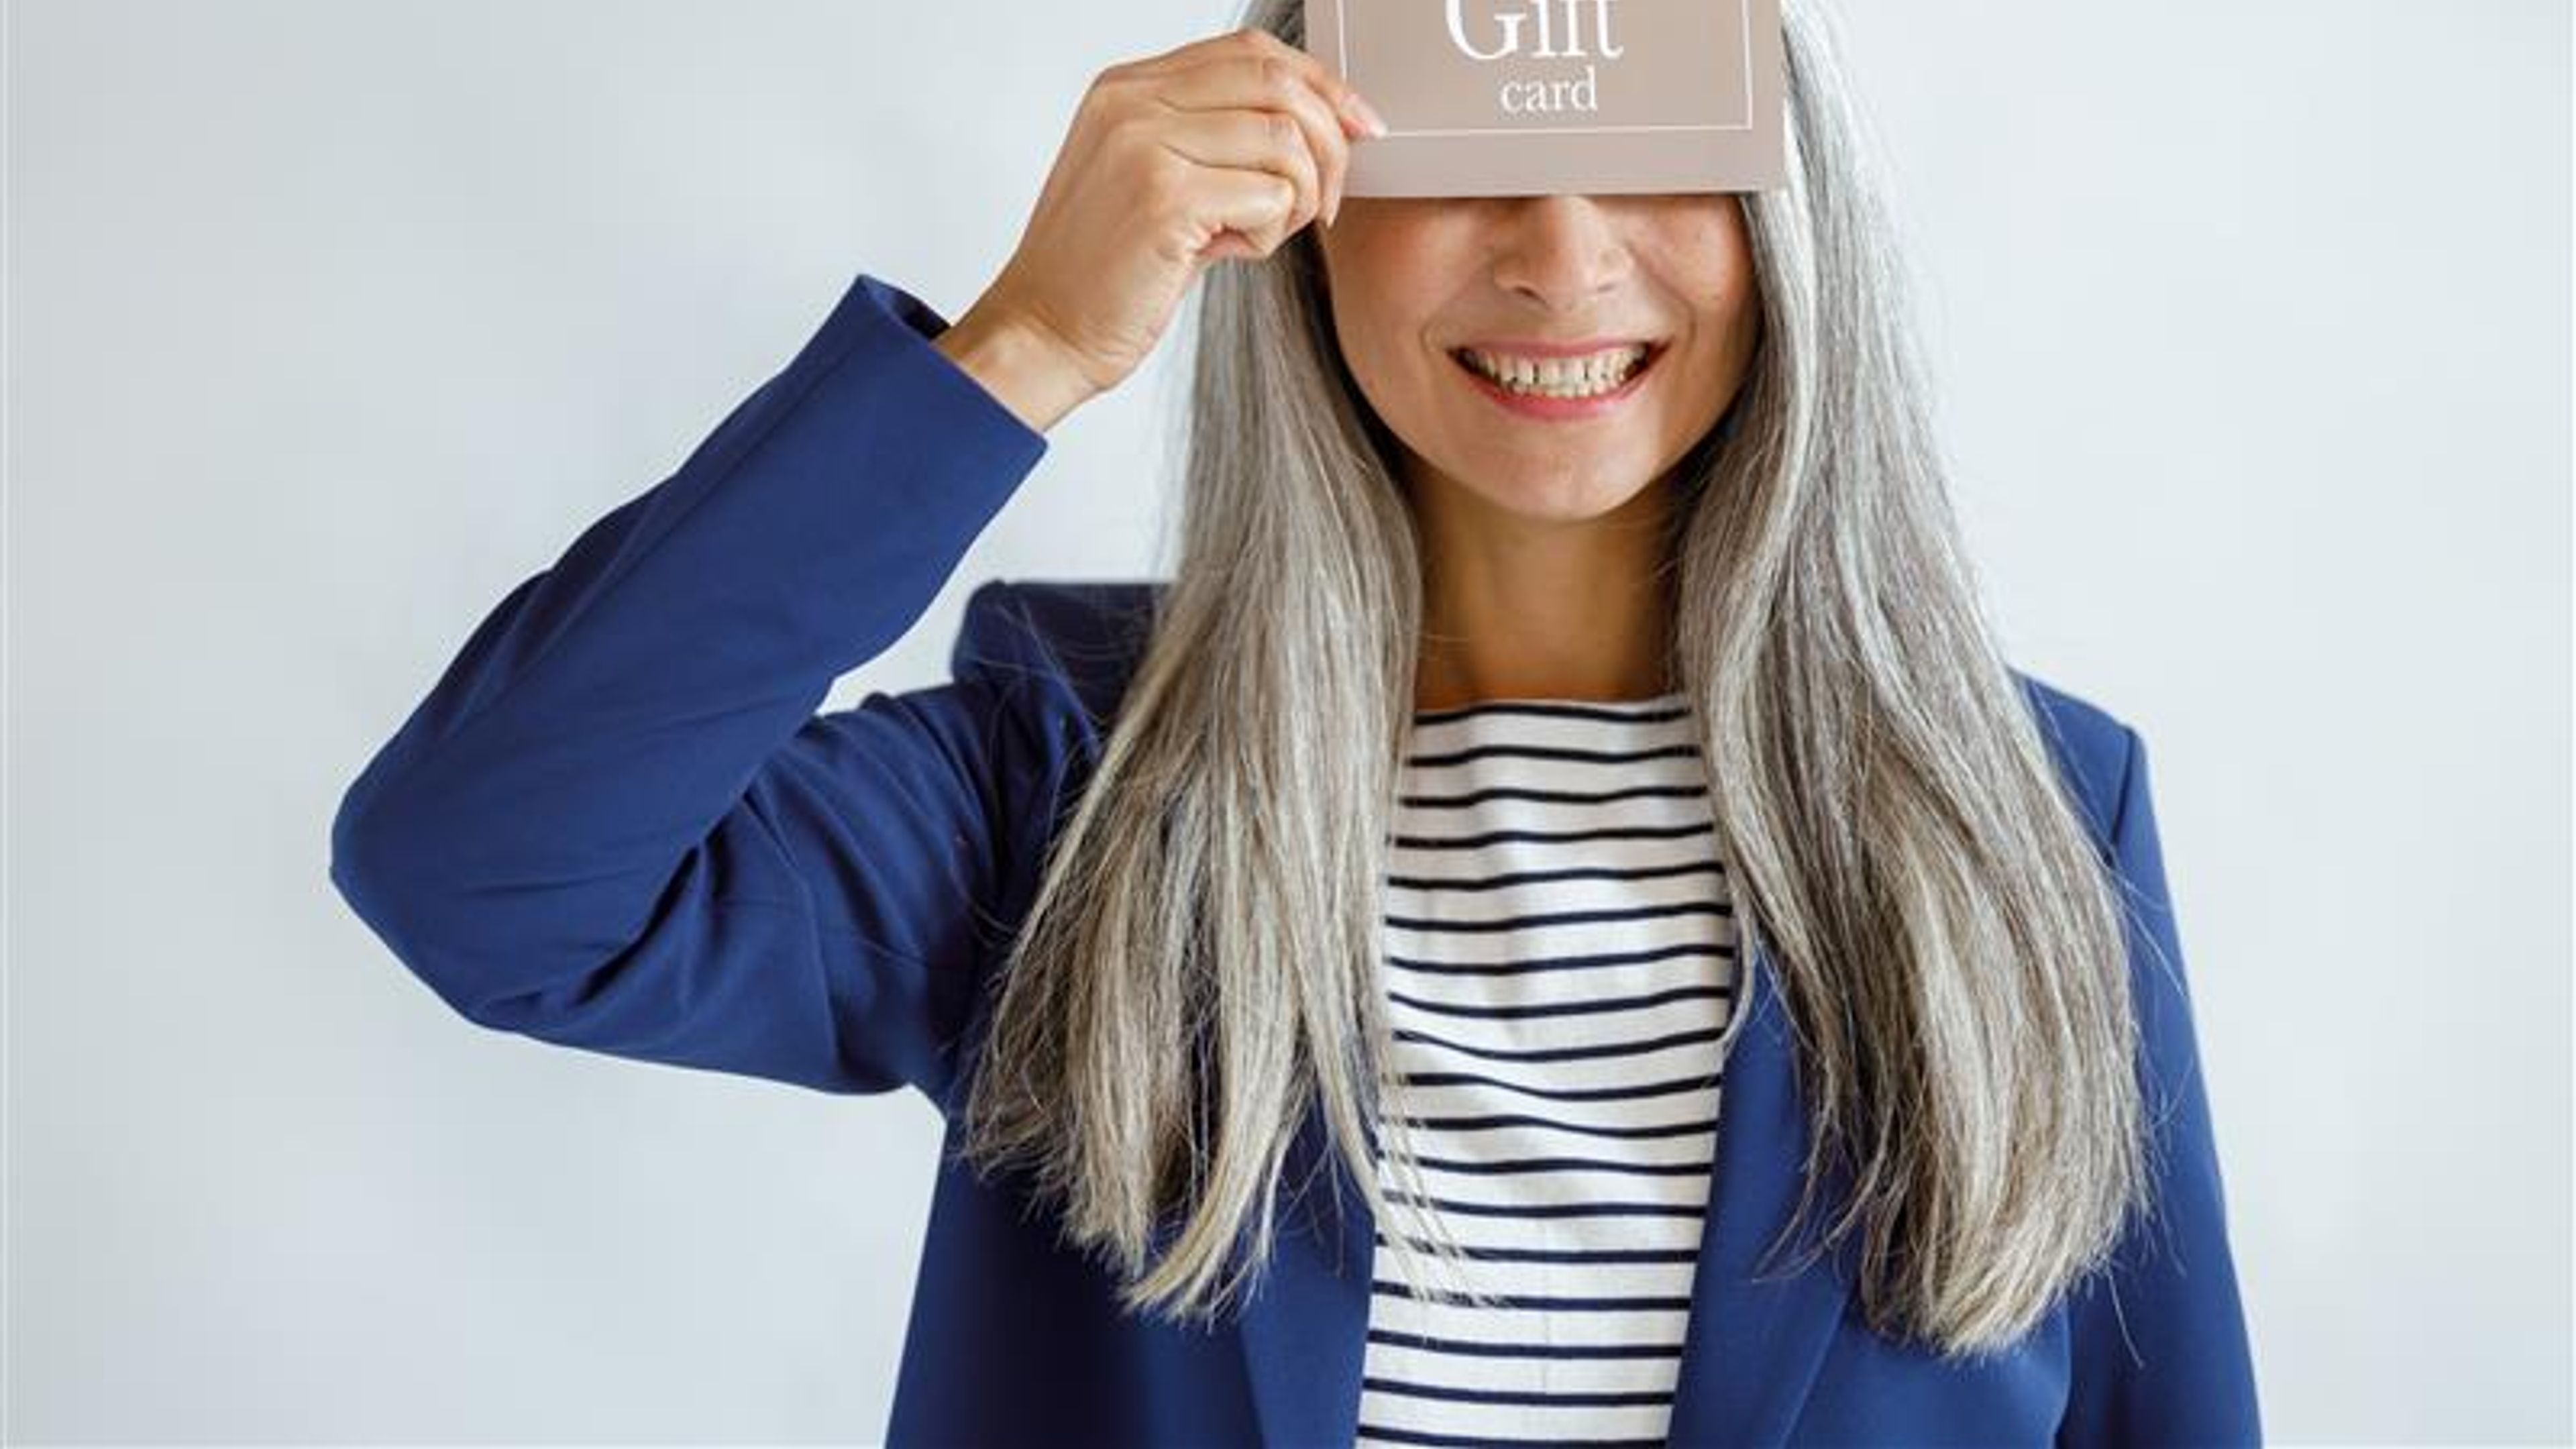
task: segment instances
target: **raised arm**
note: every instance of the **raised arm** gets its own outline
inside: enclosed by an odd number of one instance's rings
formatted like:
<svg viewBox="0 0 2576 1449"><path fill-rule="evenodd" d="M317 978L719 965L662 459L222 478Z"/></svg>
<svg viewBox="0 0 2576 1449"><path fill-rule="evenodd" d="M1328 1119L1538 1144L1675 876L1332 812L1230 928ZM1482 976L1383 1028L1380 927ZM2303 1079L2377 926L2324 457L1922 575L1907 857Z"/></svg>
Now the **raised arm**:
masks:
<svg viewBox="0 0 2576 1449"><path fill-rule="evenodd" d="M2063 1446L2224 1446L2260 1444L2262 1438L2254 1372L2227 1228L2223 1186L2188 989L2151 795L2145 746L2134 729L2125 729L2129 753L2111 824L2112 853L2124 889L2154 1165L2154 1204L2126 1234L2108 1274L2088 1281L2070 1303L2073 1359L2069 1401L2057 1438Z"/></svg>
<svg viewBox="0 0 2576 1449"><path fill-rule="evenodd" d="M432 689L346 792L331 826L331 878L360 917L452 1008L478 1024L590 1050L859 1093L911 1082L940 1096L997 871L988 843L1010 728L991 687L972 678L816 716L835 679L883 652L916 622L978 534L1045 452L1046 440L933 344L946 320L901 289L862 273L790 364L734 409L673 475L590 525L552 566L514 587L480 623Z"/></svg>
<svg viewBox="0 0 2576 1449"><path fill-rule="evenodd" d="M1046 426L1136 370L1206 266L1270 253L1335 205L1363 103L1313 57L1250 29L1104 70L1086 94L1012 259L955 328L909 294L863 274L791 365L734 410L673 476L592 525L554 566L512 589L345 796L332 827L332 879L361 917L452 1007L483 1025L594 1050L861 1093L913 1082L945 1104L1002 873L1021 857L997 845L1043 768L1007 759L1015 738L1056 736L1051 722L1016 717L1045 697L968 672L941 689L870 697L856 710L814 717L835 678L881 653L917 621L967 548L1043 453Z"/></svg>

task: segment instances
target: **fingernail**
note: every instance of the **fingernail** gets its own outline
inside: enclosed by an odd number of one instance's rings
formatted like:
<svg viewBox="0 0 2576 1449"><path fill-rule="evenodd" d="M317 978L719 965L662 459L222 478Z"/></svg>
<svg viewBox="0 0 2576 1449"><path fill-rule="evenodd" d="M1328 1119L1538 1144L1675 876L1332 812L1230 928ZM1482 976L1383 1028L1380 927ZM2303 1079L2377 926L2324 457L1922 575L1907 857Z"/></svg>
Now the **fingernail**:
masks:
<svg viewBox="0 0 2576 1449"><path fill-rule="evenodd" d="M1370 104L1354 92L1348 96L1348 108L1353 118L1359 121L1365 131L1374 138L1383 138L1388 132L1389 128L1386 122Z"/></svg>

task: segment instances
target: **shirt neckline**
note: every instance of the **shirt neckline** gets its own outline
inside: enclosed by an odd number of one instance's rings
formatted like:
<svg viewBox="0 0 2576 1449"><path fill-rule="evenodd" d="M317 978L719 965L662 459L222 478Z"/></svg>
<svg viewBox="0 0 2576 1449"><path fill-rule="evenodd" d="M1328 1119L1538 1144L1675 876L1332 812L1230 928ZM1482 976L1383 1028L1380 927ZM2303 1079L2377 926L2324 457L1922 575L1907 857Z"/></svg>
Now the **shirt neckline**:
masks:
<svg viewBox="0 0 2576 1449"><path fill-rule="evenodd" d="M1686 703L1686 695L1680 691L1670 691L1649 697L1603 700L1540 696L1495 696L1437 709L1412 711L1413 720L1468 718L1479 714L1515 711L1560 712L1591 712L1609 714L1639 714Z"/></svg>

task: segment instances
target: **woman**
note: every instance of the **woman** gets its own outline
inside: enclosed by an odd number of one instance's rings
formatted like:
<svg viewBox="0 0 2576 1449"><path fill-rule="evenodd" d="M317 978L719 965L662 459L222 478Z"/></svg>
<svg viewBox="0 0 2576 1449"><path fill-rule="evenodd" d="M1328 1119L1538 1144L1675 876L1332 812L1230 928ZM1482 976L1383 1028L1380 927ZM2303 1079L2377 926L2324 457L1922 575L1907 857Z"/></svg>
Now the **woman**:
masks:
<svg viewBox="0 0 2576 1449"><path fill-rule="evenodd" d="M606 516L501 602L341 805L333 879L410 968L469 1020L559 1044L860 1094L917 1086L950 1124L889 1438L897 1444L2255 1443L2255 1388L2140 740L2126 724L2004 663L1950 519L1886 239L1816 18L1789 7L1790 184L1764 194L1341 201L1367 105L1297 49L1299 5L1262 0L1246 29L1105 72L1089 90L1009 265L958 323L863 273L809 344L660 484ZM970 597L948 684L815 714L833 682L901 637L1042 455L1053 423L1132 373L1203 277L1182 559L1170 584L987 583Z"/></svg>

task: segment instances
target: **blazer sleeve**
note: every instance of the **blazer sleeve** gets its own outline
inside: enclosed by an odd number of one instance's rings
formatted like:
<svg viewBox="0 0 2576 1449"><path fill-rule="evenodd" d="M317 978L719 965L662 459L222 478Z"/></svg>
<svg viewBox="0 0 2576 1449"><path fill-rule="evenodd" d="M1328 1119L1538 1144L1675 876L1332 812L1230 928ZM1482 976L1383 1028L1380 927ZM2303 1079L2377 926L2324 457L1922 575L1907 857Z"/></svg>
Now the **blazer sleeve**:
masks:
<svg viewBox="0 0 2576 1449"><path fill-rule="evenodd" d="M2106 1271L2089 1278L2071 1298L2072 1379L2057 1443L2068 1446L2209 1446L2261 1444L2262 1435L2248 1338L2227 1231L2223 1187L2189 994L2151 796L2145 744L2125 725L2126 759L2110 827L2111 852L2124 895L2154 1172L2153 1201L2124 1236Z"/></svg>
<svg viewBox="0 0 2576 1449"><path fill-rule="evenodd" d="M949 324L919 299L863 272L790 364L742 400L669 477L589 525L551 566L509 590L343 796L330 830L330 878L352 908L421 982L472 1023L589 1051L859 1094L911 1083L943 1101L999 869L994 827L1007 785L998 756L1011 728L993 686L973 676L816 715L835 679L883 652L917 621L976 537L1046 450L1046 441L929 342Z"/></svg>

